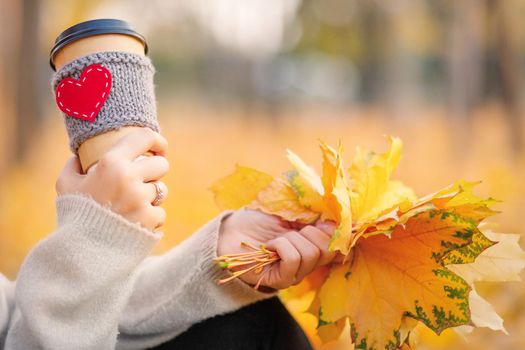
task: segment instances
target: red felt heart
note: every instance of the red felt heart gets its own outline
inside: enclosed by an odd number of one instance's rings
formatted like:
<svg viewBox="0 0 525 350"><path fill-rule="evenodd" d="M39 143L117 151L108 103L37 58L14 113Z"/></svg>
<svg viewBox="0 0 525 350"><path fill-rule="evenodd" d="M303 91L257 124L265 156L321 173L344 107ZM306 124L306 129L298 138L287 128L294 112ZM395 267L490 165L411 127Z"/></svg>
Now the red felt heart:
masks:
<svg viewBox="0 0 525 350"><path fill-rule="evenodd" d="M112 77L110 71L106 68L96 63L85 68L82 72L79 80L74 79L69 77L62 80L59 84L56 90L56 102L60 110L69 116L81 119L89 122L93 122L104 104L109 94L112 84Z"/></svg>

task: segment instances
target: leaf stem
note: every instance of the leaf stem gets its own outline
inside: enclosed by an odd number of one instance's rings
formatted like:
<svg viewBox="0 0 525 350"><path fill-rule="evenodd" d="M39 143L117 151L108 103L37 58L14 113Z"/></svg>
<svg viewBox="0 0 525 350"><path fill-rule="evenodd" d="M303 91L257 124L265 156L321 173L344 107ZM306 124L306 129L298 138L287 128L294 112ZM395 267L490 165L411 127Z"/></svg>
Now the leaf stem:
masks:
<svg viewBox="0 0 525 350"><path fill-rule="evenodd" d="M218 281L219 284L225 284L247 273L252 271L256 274L261 274L254 288L257 289L259 288L264 276L268 273L271 265L280 260L280 258L276 252L267 249L265 245L258 247L248 242L241 242L241 245L254 251L251 252L230 254L228 254L213 259L221 267L231 271L232 275ZM240 270L239 269L240 267L246 267Z"/></svg>

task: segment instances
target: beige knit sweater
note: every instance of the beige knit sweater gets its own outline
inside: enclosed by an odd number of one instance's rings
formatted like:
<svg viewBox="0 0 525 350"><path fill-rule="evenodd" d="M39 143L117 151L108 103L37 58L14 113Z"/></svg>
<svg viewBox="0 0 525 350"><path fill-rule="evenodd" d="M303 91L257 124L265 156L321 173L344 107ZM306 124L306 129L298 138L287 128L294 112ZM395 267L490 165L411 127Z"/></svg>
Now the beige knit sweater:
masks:
<svg viewBox="0 0 525 350"><path fill-rule="evenodd" d="M246 305L274 295L257 292L239 280L219 287L214 281L228 273L220 270L212 261L216 254L219 225L228 212L222 214L207 224L188 239L163 256L146 258L161 236L129 222L119 215L83 195L62 195L57 200L58 229L34 248L23 263L16 282L9 281L0 273L0 349L10 350L49 349L143 349L160 344L176 336L203 319L235 310Z"/></svg>

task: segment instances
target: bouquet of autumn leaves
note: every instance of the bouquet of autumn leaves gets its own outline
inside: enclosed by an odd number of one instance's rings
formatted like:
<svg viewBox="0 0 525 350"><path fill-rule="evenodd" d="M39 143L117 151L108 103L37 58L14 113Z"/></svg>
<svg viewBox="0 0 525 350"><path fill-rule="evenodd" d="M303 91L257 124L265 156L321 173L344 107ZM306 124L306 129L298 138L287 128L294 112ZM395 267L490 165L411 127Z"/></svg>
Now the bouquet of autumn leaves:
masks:
<svg viewBox="0 0 525 350"><path fill-rule="evenodd" d="M496 212L490 208L496 200L480 198L473 193L475 182L459 181L439 191L418 199L411 188L398 181L390 180L401 156L402 144L400 139L391 137L389 151L379 154L358 148L349 169L344 167L341 146L336 150L321 141L322 171L321 177L290 150L287 155L293 169L276 178L254 169L238 166L233 174L216 182L212 187L219 207L235 209L245 206L278 216L287 221L309 224L319 219L335 221L337 227L332 237L329 248L344 255L344 259L314 273L310 287L315 290L315 296L308 310L318 318L318 334L325 341L337 339L349 322L351 338L356 349L409 349L415 345L410 333L420 322L438 334L451 327L462 333L471 331L473 327L487 327L505 332L502 319L497 315L491 305L476 293L474 281L505 281L518 280L520 271L525 265L525 256L518 243L519 235L494 233L483 229L482 221ZM248 269L263 273L265 267L278 260L278 256L264 247L252 247L253 252L242 255L218 257L222 266L236 270L233 278L244 272L234 268L250 263Z"/></svg>

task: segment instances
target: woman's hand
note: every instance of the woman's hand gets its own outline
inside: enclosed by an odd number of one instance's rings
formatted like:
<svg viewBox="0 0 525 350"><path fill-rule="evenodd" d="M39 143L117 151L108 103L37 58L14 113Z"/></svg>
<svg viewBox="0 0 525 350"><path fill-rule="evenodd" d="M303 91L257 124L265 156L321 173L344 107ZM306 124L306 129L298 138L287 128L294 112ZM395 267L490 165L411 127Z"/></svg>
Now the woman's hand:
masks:
<svg viewBox="0 0 525 350"><path fill-rule="evenodd" d="M148 128L142 128L127 135L117 142L87 174L82 174L80 163L77 157L73 157L67 162L56 183L57 194L79 193L88 195L101 204L110 206L112 210L134 223L139 223L146 228L153 230L164 224L166 216L165 210L160 207L152 205L157 195L157 189L152 182L160 180L169 170L169 164L165 156L167 149L167 141L159 134ZM137 158L148 152L153 152L153 156ZM167 188L164 184L160 183L165 193L167 193Z"/></svg>
<svg viewBox="0 0 525 350"><path fill-rule="evenodd" d="M283 289L298 283L307 275L318 267L330 263L336 255L327 249L335 226L332 222L319 222L314 225L307 225L300 228L275 216L269 215L256 210L241 209L235 212L223 221L219 235L218 256L230 254L249 252L246 248L241 246L240 242L247 242L256 245L266 244L268 249L276 251L281 260L271 265L261 281L261 285L276 289ZM239 276L243 281L252 285L256 284L261 275L250 272Z"/></svg>

